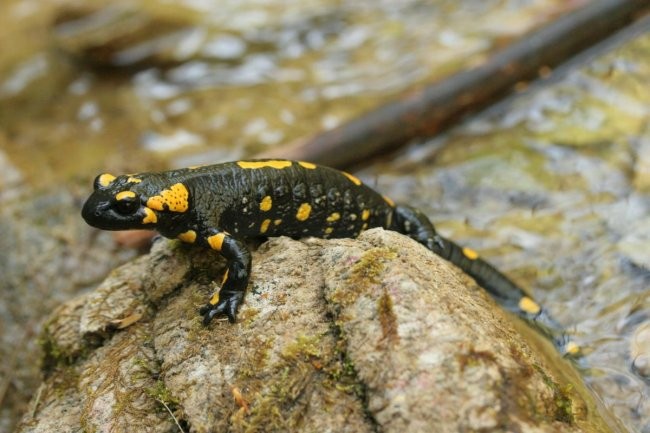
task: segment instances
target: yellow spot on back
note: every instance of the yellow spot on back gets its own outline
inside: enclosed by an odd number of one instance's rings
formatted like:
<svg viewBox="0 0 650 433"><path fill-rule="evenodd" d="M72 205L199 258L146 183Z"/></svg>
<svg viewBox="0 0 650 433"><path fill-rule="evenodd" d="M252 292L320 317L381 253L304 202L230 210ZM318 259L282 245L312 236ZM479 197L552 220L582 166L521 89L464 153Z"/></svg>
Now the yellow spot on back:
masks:
<svg viewBox="0 0 650 433"><path fill-rule="evenodd" d="M327 222L334 222L340 219L340 213L336 212L334 212L329 216L326 218Z"/></svg>
<svg viewBox="0 0 650 433"><path fill-rule="evenodd" d="M276 226L281 224L282 220L281 219L278 219L274 220L274 225L276 225Z"/></svg>
<svg viewBox="0 0 650 433"><path fill-rule="evenodd" d="M117 193L115 197L116 200L123 200L129 198L135 198L136 196L136 194L134 192L130 191L122 191L118 193Z"/></svg>
<svg viewBox="0 0 650 433"><path fill-rule="evenodd" d="M168 189L163 190L160 194L149 198L146 205L152 209L161 211L165 209L165 204L169 211L181 213L187 211L189 204L189 192L183 183L176 183Z"/></svg>
<svg viewBox="0 0 650 433"><path fill-rule="evenodd" d="M225 239L226 235L225 233L218 233L212 236L211 236L206 239L211 248L217 251L221 251L224 239Z"/></svg>
<svg viewBox="0 0 650 433"><path fill-rule="evenodd" d="M474 250L470 248L464 247L462 250L462 251L466 258L470 259L471 260L476 260L479 256L479 254Z"/></svg>
<svg viewBox="0 0 650 433"><path fill-rule="evenodd" d="M292 165L292 161L284 160L268 160L266 161L238 161L237 163L241 168L248 169L257 169L267 167L278 169L281 169L289 167Z"/></svg>
<svg viewBox="0 0 650 433"><path fill-rule="evenodd" d="M314 169L317 167L316 164L314 164L309 162L299 161L298 164L303 167L309 169Z"/></svg>
<svg viewBox="0 0 650 433"><path fill-rule="evenodd" d="M384 195L382 195L382 197L387 204L392 207L396 206L395 205L394 201L388 197Z"/></svg>
<svg viewBox="0 0 650 433"><path fill-rule="evenodd" d="M268 230L269 224L270 226L271 220L269 219L265 219L261 224L260 229L260 233L264 233Z"/></svg>
<svg viewBox="0 0 650 433"><path fill-rule="evenodd" d="M181 241L188 243L194 243L197 235L195 231L193 230L189 230L183 233L182 233L177 236Z"/></svg>
<svg viewBox="0 0 650 433"><path fill-rule="evenodd" d="M146 206L144 209L145 215L145 216L142 221L143 224L156 223L157 221L157 216L155 212Z"/></svg>
<svg viewBox="0 0 650 433"><path fill-rule="evenodd" d="M361 185L362 182L356 177L348 173L343 171L342 173L351 181L355 184L357 185Z"/></svg>
<svg viewBox="0 0 650 433"><path fill-rule="evenodd" d="M265 212L268 211L272 208L272 198L269 196L265 196L260 203L260 210Z"/></svg>
<svg viewBox="0 0 650 433"><path fill-rule="evenodd" d="M312 208L310 204L306 203L302 203L299 208L296 214L296 218L300 221L304 221L309 218L310 213Z"/></svg>
<svg viewBox="0 0 650 433"><path fill-rule="evenodd" d="M370 215L370 211L366 209L363 209L361 217L363 221L369 220L368 219Z"/></svg>
<svg viewBox="0 0 650 433"><path fill-rule="evenodd" d="M117 178L113 175L108 173L104 173L99 176L98 180L99 184L103 187L107 187Z"/></svg>
<svg viewBox="0 0 650 433"><path fill-rule="evenodd" d="M138 183L142 182L142 180L138 178L131 176L129 176L127 180L127 182L134 183Z"/></svg>
<svg viewBox="0 0 650 433"><path fill-rule="evenodd" d="M530 298L524 295L519 301L518 305L521 310L529 314L537 314L541 311L541 307L534 301Z"/></svg>
<svg viewBox="0 0 650 433"><path fill-rule="evenodd" d="M327 227L329 228L326 228L324 232L326 233L324 234L331 234L333 232L333 228L331 227Z"/></svg>

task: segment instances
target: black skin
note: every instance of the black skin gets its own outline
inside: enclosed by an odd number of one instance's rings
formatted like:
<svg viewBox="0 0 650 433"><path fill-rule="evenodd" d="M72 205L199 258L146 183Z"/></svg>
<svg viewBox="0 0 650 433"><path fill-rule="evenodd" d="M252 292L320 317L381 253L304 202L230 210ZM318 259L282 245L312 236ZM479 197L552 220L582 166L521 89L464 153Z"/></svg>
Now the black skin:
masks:
<svg viewBox="0 0 650 433"><path fill-rule="evenodd" d="M559 326L543 309L533 315L519 309L519 301L528 294L483 259L468 257L458 245L438 235L433 225L423 213L409 206L397 205L356 179L337 170L313 164L282 160L258 160L227 163L155 173L144 173L107 178L103 174L96 178L94 191L83 207L82 215L88 224L105 230L154 229L169 238L176 238L189 230L196 232L195 244L219 251L228 262L228 274L219 292L218 302L206 304L200 311L206 326L216 316L224 314L233 323L250 277L251 255L245 243L247 239L274 236L337 238L357 237L364 229L380 227L407 235L465 271L506 308L531 321L560 346L565 342ZM179 183L187 190L187 210L171 209L166 203L161 210L155 210L156 222L142 222L152 211L146 208L148 199ZM217 249L207 240L216 235L223 239ZM307 203L311 209L306 218L299 212ZM262 205L265 199L271 202L270 207ZM122 192L121 200L115 198Z"/></svg>

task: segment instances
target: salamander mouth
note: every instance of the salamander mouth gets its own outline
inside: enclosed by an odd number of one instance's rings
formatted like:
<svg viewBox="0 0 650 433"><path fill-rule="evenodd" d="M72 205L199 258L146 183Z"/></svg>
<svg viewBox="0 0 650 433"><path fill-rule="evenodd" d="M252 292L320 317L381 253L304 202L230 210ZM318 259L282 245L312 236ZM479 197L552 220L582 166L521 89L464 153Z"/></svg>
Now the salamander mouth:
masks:
<svg viewBox="0 0 650 433"><path fill-rule="evenodd" d="M120 230L124 228L118 227L119 223L119 219L114 218L116 213L111 209L110 203L97 200L91 196L83 206L81 214L83 219L91 226L104 230Z"/></svg>

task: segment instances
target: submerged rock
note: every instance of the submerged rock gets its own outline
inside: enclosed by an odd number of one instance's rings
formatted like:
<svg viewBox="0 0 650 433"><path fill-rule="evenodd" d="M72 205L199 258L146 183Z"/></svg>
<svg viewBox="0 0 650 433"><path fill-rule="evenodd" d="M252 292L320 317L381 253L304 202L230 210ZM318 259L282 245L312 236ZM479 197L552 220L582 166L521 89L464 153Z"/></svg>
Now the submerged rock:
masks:
<svg viewBox="0 0 650 433"><path fill-rule="evenodd" d="M48 321L44 337L49 373L18 432L72 431L172 431L178 428L199 432L226 431L447 432L466 431L611 432L571 365L555 354L549 342L528 343L515 328L511 318L465 275L415 242L396 233L375 228L355 239L297 241L286 238L273 238L254 253L251 284L235 325L222 320L204 328L197 311L217 285L225 263L217 255L166 240L155 243L150 254L117 269L97 290L60 307Z"/></svg>

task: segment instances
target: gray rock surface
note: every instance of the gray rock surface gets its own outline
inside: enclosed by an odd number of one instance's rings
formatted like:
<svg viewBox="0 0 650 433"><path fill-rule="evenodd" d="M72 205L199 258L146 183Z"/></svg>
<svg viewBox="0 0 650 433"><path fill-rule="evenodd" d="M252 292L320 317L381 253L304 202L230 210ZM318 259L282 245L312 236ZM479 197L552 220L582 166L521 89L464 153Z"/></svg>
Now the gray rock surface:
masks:
<svg viewBox="0 0 650 433"><path fill-rule="evenodd" d="M375 228L355 239L328 240L275 238L261 245L254 255L252 280L236 326L220 319L203 328L197 312L221 278L224 263L217 255L166 240L157 241L150 254L116 269L96 290L59 307L48 321L43 339L47 354L47 377L20 426L19 433L56 431L169 432L184 429L195 432L231 431L398 432L514 431L547 432L601 432L612 431L568 362L558 357L547 342L526 342L511 319L471 279L415 242L395 233Z"/></svg>

